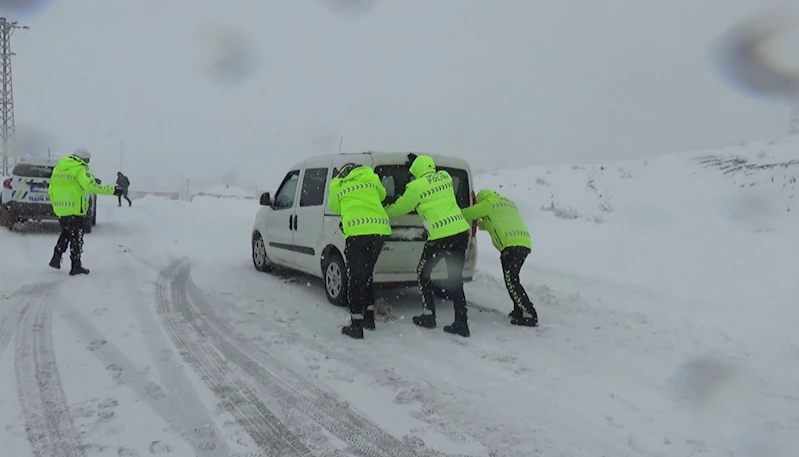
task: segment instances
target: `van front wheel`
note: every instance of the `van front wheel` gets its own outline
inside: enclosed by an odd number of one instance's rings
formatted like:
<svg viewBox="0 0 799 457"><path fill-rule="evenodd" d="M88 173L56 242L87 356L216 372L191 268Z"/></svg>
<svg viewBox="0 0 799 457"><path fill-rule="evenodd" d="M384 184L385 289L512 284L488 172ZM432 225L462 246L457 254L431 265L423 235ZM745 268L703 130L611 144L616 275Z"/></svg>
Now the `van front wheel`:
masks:
<svg viewBox="0 0 799 457"><path fill-rule="evenodd" d="M323 264L323 272L326 296L329 302L334 305L343 307L347 306L347 275L345 263L340 254L334 252L329 254Z"/></svg>

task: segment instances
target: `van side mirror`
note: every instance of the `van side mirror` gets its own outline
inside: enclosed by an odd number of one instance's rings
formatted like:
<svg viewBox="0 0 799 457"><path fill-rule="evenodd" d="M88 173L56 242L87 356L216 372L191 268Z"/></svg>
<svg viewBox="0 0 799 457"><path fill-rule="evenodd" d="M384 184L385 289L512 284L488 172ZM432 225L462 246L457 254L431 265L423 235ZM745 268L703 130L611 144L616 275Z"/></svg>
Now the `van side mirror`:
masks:
<svg viewBox="0 0 799 457"><path fill-rule="evenodd" d="M272 204L270 195L269 191L261 194L260 199L259 201L261 206L271 206Z"/></svg>

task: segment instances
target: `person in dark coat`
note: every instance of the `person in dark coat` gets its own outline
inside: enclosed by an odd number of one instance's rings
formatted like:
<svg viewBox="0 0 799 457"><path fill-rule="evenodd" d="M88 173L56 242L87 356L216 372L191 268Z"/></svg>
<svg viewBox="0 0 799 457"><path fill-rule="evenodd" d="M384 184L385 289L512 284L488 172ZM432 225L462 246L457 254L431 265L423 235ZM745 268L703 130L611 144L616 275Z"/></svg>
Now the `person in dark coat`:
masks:
<svg viewBox="0 0 799 457"><path fill-rule="evenodd" d="M132 205L132 201L128 197L128 191L130 184L128 177L124 175L119 171L117 174L116 186L122 191L118 195L118 199L119 203L118 206L122 206L122 198L124 197L127 201L130 207Z"/></svg>

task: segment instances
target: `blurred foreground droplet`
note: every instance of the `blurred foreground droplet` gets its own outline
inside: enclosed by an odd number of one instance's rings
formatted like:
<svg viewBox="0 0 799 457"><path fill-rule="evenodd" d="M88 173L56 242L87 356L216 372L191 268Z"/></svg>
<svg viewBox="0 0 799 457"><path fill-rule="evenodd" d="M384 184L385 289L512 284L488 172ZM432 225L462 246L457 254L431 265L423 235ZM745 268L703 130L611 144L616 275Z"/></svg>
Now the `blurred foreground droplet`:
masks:
<svg viewBox="0 0 799 457"><path fill-rule="evenodd" d="M678 368L674 381L675 396L695 406L702 406L712 401L731 381L737 371L731 364L711 355L704 355L690 360Z"/></svg>
<svg viewBox="0 0 799 457"><path fill-rule="evenodd" d="M793 100L799 93L799 71L789 67L769 52L769 47L776 36L799 23L799 10L784 2L747 19L738 24L723 35L712 51L712 59L724 78L736 87L761 96L769 96L783 99L787 98Z"/></svg>
<svg viewBox="0 0 799 457"><path fill-rule="evenodd" d="M203 31L202 44L204 57L201 66L203 72L212 82L228 85L242 83L255 72L260 62L258 50L254 40L238 30L230 28L208 28Z"/></svg>
<svg viewBox="0 0 799 457"><path fill-rule="evenodd" d="M40 11L52 1L50 0L0 0L0 16L9 16L9 20L13 20L18 16L28 16L36 13Z"/></svg>
<svg viewBox="0 0 799 457"><path fill-rule="evenodd" d="M328 9L336 14L349 15L360 15L368 13L377 5L378 1L376 0L316 0Z"/></svg>

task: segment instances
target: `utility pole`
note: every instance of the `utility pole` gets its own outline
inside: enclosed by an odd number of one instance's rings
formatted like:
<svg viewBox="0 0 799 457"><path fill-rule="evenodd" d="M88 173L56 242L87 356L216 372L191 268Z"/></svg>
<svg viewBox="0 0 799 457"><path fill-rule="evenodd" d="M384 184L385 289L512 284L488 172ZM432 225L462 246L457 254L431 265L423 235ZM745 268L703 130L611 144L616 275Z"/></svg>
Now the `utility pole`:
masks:
<svg viewBox="0 0 799 457"><path fill-rule="evenodd" d="M14 54L11 50L11 37L14 31L18 29L30 29L26 26L20 26L17 21L8 21L5 17L0 17L0 120L2 124L0 127L0 134L2 137L2 176L9 175L10 159L9 145L13 142L15 131L11 62L11 58Z"/></svg>

